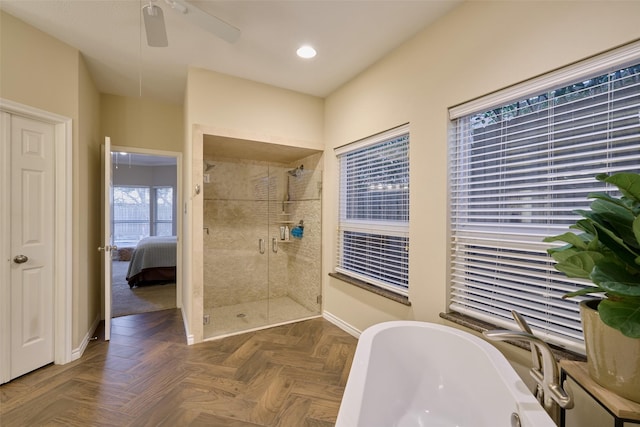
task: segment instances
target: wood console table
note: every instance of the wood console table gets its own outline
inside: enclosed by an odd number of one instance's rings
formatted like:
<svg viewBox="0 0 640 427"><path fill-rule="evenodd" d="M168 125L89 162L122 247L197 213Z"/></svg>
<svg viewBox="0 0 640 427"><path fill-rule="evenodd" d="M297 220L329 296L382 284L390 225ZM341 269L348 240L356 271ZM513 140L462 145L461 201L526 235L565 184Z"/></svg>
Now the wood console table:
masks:
<svg viewBox="0 0 640 427"><path fill-rule="evenodd" d="M614 427L623 427L625 423L636 424L640 424L640 404L623 398L602 387L592 380L589 374L586 362L581 362L566 360L560 360L561 385L569 377L586 392L602 407L614 417ZM565 410L561 410L560 417L560 427L565 427L566 418L566 414Z"/></svg>

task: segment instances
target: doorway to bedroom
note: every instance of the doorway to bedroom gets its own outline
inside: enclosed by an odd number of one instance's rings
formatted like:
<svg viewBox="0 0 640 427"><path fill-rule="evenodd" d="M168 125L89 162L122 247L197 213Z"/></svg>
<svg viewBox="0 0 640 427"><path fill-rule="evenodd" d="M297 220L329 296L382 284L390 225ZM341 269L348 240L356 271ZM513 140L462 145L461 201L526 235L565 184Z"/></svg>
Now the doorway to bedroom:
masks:
<svg viewBox="0 0 640 427"><path fill-rule="evenodd" d="M112 256L112 302L111 309L112 317L117 317L173 308L177 307L176 275L177 263L177 252L178 160L176 156L155 154L148 152L138 152L120 147L113 147L111 152L112 168L111 228L113 245L117 247Z"/></svg>

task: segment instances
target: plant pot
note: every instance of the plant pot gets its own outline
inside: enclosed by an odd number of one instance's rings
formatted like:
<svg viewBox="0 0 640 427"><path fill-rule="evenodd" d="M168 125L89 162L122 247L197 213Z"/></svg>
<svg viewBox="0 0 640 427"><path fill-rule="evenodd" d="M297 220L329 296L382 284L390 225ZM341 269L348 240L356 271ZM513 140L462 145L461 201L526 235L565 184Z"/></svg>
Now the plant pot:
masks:
<svg viewBox="0 0 640 427"><path fill-rule="evenodd" d="M581 314L587 357L588 371L593 380L603 387L624 398L640 403L640 340L629 337L603 323L597 310L598 300L588 300L580 303Z"/></svg>

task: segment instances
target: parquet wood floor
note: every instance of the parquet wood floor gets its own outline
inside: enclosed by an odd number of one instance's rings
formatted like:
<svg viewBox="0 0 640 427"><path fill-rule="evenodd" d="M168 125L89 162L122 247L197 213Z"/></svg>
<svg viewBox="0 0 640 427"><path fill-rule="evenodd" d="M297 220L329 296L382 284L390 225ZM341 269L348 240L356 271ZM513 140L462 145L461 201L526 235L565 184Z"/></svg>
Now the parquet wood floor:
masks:
<svg viewBox="0 0 640 427"><path fill-rule="evenodd" d="M52 425L79 426L217 426L240 427L274 426L291 427L322 427L334 425L355 350L357 340L332 324L320 318L249 333L191 346L186 345L180 310L165 310L113 319L111 341L107 343L100 338L90 343L81 359L66 365L50 365L0 386L0 425L4 427Z"/></svg>

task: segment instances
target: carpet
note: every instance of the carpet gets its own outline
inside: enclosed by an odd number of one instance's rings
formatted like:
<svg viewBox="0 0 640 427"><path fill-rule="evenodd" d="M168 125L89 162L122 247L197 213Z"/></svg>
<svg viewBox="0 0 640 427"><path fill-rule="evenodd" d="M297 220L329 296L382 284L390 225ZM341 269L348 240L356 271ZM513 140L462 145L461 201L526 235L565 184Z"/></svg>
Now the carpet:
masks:
<svg viewBox="0 0 640 427"><path fill-rule="evenodd" d="M114 261L112 263L112 317L118 317L128 315L162 310L176 308L176 287L175 283L171 284L147 285L133 288L129 288L126 278L129 263L126 261Z"/></svg>

